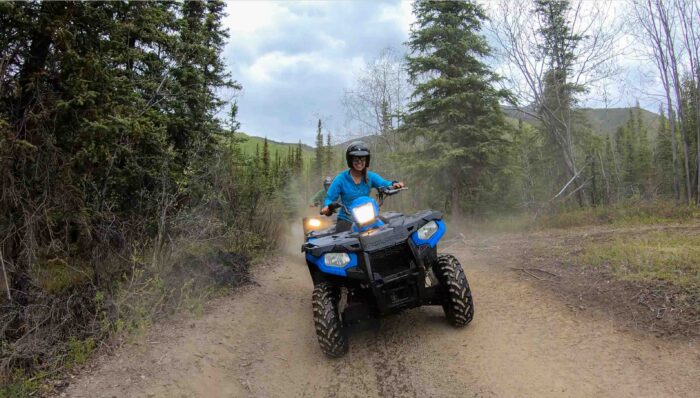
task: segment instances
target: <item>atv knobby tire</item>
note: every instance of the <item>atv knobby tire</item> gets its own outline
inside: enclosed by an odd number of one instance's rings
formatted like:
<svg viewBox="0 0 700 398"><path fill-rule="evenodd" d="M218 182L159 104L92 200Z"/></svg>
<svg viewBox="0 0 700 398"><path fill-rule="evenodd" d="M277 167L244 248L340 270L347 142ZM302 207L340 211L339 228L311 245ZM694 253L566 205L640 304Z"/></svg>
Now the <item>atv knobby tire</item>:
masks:
<svg viewBox="0 0 700 398"><path fill-rule="evenodd" d="M461 265L457 259L451 255L439 255L435 269L436 273L442 285L443 297L443 309L448 320L454 327L461 327L465 326L472 321L474 313L474 307L471 293L468 282Z"/></svg>
<svg viewBox="0 0 700 398"><path fill-rule="evenodd" d="M319 344L323 352L330 357L338 358L344 356L348 351L348 340L343 328L342 322L339 316L338 309L338 295L330 285L326 283L321 283L314 286L312 298L312 303L315 328Z"/></svg>

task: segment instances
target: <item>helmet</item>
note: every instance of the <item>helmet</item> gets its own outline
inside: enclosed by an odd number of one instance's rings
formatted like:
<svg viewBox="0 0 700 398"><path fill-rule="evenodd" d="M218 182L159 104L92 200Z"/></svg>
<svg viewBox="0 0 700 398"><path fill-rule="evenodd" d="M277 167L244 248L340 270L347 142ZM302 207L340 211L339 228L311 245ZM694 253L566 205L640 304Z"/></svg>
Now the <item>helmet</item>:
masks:
<svg viewBox="0 0 700 398"><path fill-rule="evenodd" d="M333 180L333 178L329 176L323 179L323 185L324 189L328 190Z"/></svg>
<svg viewBox="0 0 700 398"><path fill-rule="evenodd" d="M360 141L355 141L348 146L346 150L346 161L349 168L352 168L352 157L366 157L366 167L369 167L370 163L370 150L368 146L364 142Z"/></svg>

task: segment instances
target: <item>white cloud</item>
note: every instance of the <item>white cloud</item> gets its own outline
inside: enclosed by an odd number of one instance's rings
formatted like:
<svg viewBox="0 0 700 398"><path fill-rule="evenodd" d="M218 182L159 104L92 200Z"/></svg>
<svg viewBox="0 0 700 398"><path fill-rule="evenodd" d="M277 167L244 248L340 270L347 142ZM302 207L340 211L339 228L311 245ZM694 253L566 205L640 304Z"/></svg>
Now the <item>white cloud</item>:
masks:
<svg viewBox="0 0 700 398"><path fill-rule="evenodd" d="M249 67L244 69L244 74L250 77L252 83L269 83L278 80L284 79L284 75L290 71L295 70L303 70L306 74L325 73L333 68L333 62L317 52L313 53L305 53L288 55L280 51L275 51L264 55L256 59Z"/></svg>
<svg viewBox="0 0 700 398"><path fill-rule="evenodd" d="M248 133L279 140L313 142L315 134L315 119L319 115L341 126L345 112L339 103L344 89L352 84L358 70L368 61L378 56L383 48L390 46L400 51L403 42L407 40L411 13L410 3L393 0L386 2L303 2L235 1L227 4L228 17L223 22L229 30L230 37L225 53L233 78L243 85L243 94L239 99L239 116L243 130Z"/></svg>
<svg viewBox="0 0 700 398"><path fill-rule="evenodd" d="M412 1L401 1L398 5L394 4L388 4L383 7L378 20L385 21L389 21L395 24L406 33L407 37L409 33L411 24L415 21L415 17L412 12Z"/></svg>
<svg viewBox="0 0 700 398"><path fill-rule="evenodd" d="M228 14L224 22L232 34L238 36L252 34L262 30L274 28L277 21L294 17L282 3L270 1L234 1L229 3L227 8Z"/></svg>

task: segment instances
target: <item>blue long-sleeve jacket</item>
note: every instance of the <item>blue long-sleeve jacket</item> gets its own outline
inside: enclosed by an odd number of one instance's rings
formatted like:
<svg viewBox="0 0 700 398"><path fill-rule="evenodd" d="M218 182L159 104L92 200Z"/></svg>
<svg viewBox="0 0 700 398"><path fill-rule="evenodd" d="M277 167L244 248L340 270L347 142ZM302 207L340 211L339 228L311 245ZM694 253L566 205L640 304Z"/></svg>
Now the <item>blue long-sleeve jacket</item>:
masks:
<svg viewBox="0 0 700 398"><path fill-rule="evenodd" d="M360 183L356 185L350 173L349 169L338 174L334 179L326 195L324 203L324 207L329 205L335 201L340 197L341 202L347 207L357 198L370 195L371 188L388 187L394 183L384 179L376 173L369 171L367 173L369 184L363 178ZM353 222L352 218L341 208L338 214L338 218L351 222Z"/></svg>

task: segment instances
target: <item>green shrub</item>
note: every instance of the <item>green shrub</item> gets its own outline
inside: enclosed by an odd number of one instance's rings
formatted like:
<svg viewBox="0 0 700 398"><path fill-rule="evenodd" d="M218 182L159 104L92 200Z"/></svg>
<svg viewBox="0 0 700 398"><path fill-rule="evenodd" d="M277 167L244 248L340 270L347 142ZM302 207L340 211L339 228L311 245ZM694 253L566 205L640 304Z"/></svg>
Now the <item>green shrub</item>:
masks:
<svg viewBox="0 0 700 398"><path fill-rule="evenodd" d="M619 236L610 241L586 243L580 255L575 258L577 264L598 267L603 267L610 270L621 279L639 281L656 281L667 282L684 289L700 294L700 234L689 234L685 231L664 230L637 235Z"/></svg>
<svg viewBox="0 0 700 398"><path fill-rule="evenodd" d="M84 364L87 360L89 356L94 350L96 346L95 340L91 337L84 340L80 340L75 338L76 337L71 336L68 341L68 353L67 362L69 366L76 365Z"/></svg>
<svg viewBox="0 0 700 398"><path fill-rule="evenodd" d="M678 223L685 223L697 218L700 214L700 210L695 206L688 206L666 201L659 201L655 202L627 202L608 207L593 207L578 209L564 209L555 213L547 214L537 218L535 222L535 228L569 228L590 225L614 225L621 226L644 225L673 222Z"/></svg>

